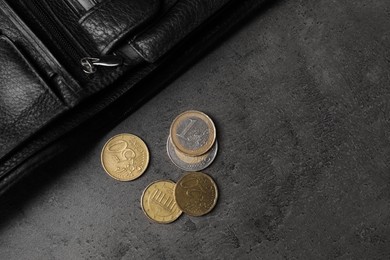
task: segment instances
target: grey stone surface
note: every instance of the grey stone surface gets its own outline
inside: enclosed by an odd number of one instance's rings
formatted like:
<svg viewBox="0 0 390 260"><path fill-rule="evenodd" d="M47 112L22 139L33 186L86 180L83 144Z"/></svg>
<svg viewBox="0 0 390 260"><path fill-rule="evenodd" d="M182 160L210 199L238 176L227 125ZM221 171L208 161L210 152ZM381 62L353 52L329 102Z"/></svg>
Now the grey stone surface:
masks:
<svg viewBox="0 0 390 260"><path fill-rule="evenodd" d="M20 196L2 201L0 223L0 259L278 259L390 259L390 253L390 85L390 2L386 0L368 1L284 0L253 19L155 97L94 144L75 150L73 155L58 159L31 178L17 190ZM219 186L220 198L216 209L204 217L183 216L173 224L161 225L152 223L144 216L139 204L142 191L150 182L160 179L177 180L183 173L170 162L165 147L171 121L181 112L190 108L208 113L215 121L220 148L216 160L205 172L213 176ZM151 163L145 175L133 182L123 183L111 179L100 166L100 150L108 138L124 131L141 136L150 147Z"/></svg>

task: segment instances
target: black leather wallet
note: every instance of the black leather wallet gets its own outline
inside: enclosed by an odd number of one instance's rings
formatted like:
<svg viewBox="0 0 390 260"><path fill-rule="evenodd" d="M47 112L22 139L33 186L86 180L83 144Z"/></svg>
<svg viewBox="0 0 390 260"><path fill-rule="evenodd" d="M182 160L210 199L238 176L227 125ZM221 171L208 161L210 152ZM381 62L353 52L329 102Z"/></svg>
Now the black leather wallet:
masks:
<svg viewBox="0 0 390 260"><path fill-rule="evenodd" d="M22 177L33 169L69 147L73 147L89 140L96 134L106 130L140 105L145 100L155 93L187 67L235 25L261 6L264 1L256 0L108 0L95 1L75 0L52 1L45 0L0 0L0 181L0 194Z"/></svg>

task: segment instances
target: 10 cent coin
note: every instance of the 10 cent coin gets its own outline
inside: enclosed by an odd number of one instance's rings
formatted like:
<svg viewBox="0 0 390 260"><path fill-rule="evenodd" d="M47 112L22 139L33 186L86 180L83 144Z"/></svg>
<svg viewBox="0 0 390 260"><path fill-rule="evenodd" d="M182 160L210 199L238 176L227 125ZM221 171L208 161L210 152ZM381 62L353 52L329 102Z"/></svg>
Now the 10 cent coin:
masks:
<svg viewBox="0 0 390 260"><path fill-rule="evenodd" d="M167 180L161 180L152 183L146 187L142 195L141 200L141 206L146 216L150 219L156 222L161 223L170 223L176 220L183 212L178 208L173 194L175 183L171 181Z"/></svg>

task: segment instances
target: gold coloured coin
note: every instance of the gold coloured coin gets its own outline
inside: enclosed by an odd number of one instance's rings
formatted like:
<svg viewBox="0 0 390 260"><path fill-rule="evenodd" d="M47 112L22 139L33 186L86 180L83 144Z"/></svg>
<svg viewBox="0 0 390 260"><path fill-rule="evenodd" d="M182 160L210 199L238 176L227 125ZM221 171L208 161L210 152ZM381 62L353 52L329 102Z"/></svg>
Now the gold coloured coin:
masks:
<svg viewBox="0 0 390 260"><path fill-rule="evenodd" d="M180 178L175 187L174 192L175 199L178 206L183 212L191 216L201 216L206 214L212 210L215 206L218 198L218 190L216 185L212 178L208 175L200 172L189 172Z"/></svg>
<svg viewBox="0 0 390 260"><path fill-rule="evenodd" d="M173 122L170 129L170 134L172 142L177 149L188 155L193 156L199 156L204 154L212 148L216 138L216 131L215 126L212 120L205 114L199 111L191 110L183 113L176 117Z"/></svg>
<svg viewBox="0 0 390 260"><path fill-rule="evenodd" d="M124 181L131 181L141 176L145 171L149 162L149 152L147 147L143 140L132 134L120 134L113 137L107 141L102 150L101 157L101 162L104 169L108 175L117 180Z"/></svg>
<svg viewBox="0 0 390 260"><path fill-rule="evenodd" d="M167 180L161 180L152 183L146 187L142 195L141 200L141 206L146 216L150 219L156 222L161 223L170 223L176 220L183 212L177 207L173 192L175 186L174 182Z"/></svg>

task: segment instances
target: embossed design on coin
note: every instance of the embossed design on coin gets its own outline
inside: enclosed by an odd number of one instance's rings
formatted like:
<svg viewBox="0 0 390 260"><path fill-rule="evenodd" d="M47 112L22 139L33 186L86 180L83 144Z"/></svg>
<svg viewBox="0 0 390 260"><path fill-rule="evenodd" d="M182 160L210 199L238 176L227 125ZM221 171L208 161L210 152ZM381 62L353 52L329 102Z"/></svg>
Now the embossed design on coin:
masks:
<svg viewBox="0 0 390 260"><path fill-rule="evenodd" d="M173 192L175 186L174 182L167 180L163 180L154 182L147 186L142 195L141 200L141 206L146 216L150 219L159 223L170 223L176 220L183 212L177 207Z"/></svg>
<svg viewBox="0 0 390 260"><path fill-rule="evenodd" d="M149 161L149 152L145 143L137 136L130 134L120 134L109 139L102 149L101 158L102 165L107 174L113 178L122 181L128 181L133 180L141 176L147 168Z"/></svg>
<svg viewBox="0 0 390 260"><path fill-rule="evenodd" d="M180 209L185 213L192 216L201 216L206 214L212 210L216 204L218 196L218 192L217 187L215 183L211 177L206 174L199 172L189 172L180 178L175 187L174 193L177 204Z"/></svg>
<svg viewBox="0 0 390 260"><path fill-rule="evenodd" d="M213 122L207 115L203 113L198 111L191 110L183 113L176 117L173 122L170 129L170 135L173 143L175 147L184 153L191 156L199 156L205 153L210 150L214 143L216 138L216 133L215 126Z"/></svg>
<svg viewBox="0 0 390 260"><path fill-rule="evenodd" d="M170 135L167 140L167 152L169 157L174 164L179 168L186 171L200 171L208 167L214 160L217 154L218 148L218 143L216 140L210 151L203 155L194 157L195 156L189 156L180 151L181 150L176 149L172 143Z"/></svg>

